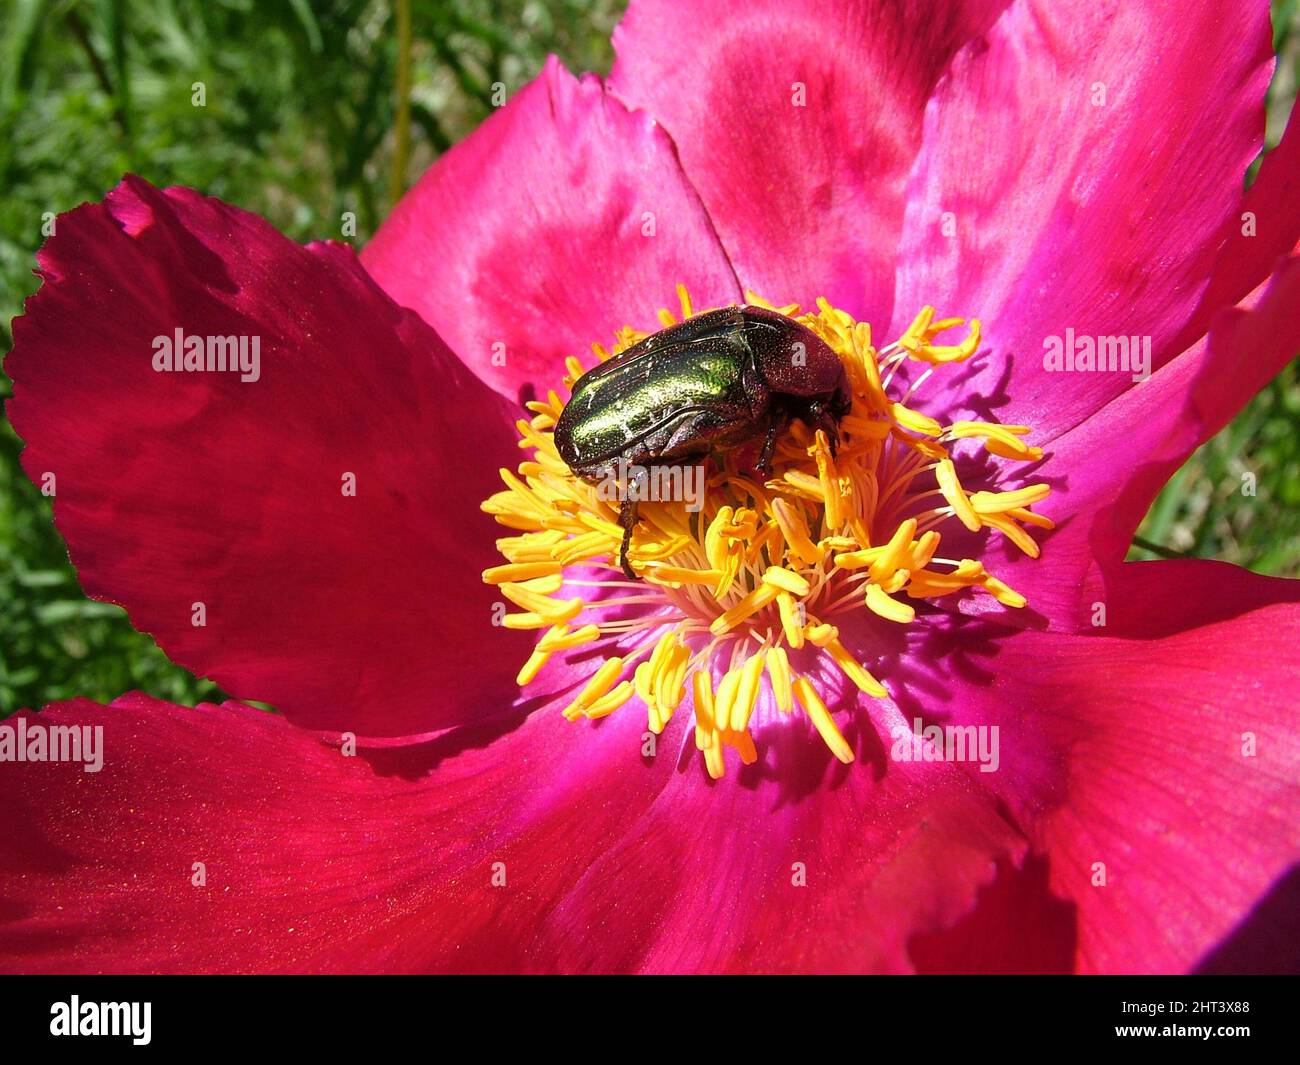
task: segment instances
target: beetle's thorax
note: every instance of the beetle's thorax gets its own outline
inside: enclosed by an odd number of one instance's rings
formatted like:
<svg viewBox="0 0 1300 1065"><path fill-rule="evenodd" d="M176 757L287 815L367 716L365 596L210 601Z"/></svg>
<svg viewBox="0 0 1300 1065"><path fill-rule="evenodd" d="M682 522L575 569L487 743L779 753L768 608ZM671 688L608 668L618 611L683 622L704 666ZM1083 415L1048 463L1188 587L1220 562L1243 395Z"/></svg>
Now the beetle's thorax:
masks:
<svg viewBox="0 0 1300 1065"><path fill-rule="evenodd" d="M580 376L553 432L560 457L584 480L601 480L619 460L646 466L694 461L717 449L735 447L765 436L775 417L802 417L814 409L819 417L838 417L847 408L848 386L842 363L826 343L804 325L762 307L724 308L694 317L646 338Z"/></svg>

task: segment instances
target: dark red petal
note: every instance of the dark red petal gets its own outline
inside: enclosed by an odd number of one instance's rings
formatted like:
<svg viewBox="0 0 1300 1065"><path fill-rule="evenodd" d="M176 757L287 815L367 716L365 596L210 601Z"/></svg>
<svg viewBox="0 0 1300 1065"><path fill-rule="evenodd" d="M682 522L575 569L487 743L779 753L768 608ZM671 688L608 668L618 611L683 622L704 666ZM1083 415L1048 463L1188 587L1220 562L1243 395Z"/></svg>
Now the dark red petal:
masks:
<svg viewBox="0 0 1300 1065"><path fill-rule="evenodd" d="M135 626L153 634L171 658L243 698L270 702L299 724L378 735L408 735L480 716L514 699L511 654L482 658L477 649L502 632L491 625L494 596L480 581L480 570L493 563L494 525L477 506L497 485L496 466L515 462L508 406L464 370L427 325L393 305L342 246L298 246L252 215L182 189L163 191L129 177L105 201L64 215L40 256L44 284L14 325L15 347L5 366L16 385L9 416L26 443L22 464L37 484L55 476L55 517L88 595L125 605ZM156 372L154 338L173 338L176 329L188 336L260 337L260 376L247 382L232 372ZM356 495L344 494L348 474L355 475ZM205 626L195 626L197 603L203 604Z"/></svg>
<svg viewBox="0 0 1300 1065"><path fill-rule="evenodd" d="M1291 253L1300 241L1300 211L1295 210L1300 197L1300 123L1293 120L1288 125L1278 145L1264 156L1255 181L1245 195L1238 213L1229 219L1211 280L1196 314L1184 330L1182 346L1187 346L1205 332L1217 312L1242 301L1280 266L1279 260Z"/></svg>

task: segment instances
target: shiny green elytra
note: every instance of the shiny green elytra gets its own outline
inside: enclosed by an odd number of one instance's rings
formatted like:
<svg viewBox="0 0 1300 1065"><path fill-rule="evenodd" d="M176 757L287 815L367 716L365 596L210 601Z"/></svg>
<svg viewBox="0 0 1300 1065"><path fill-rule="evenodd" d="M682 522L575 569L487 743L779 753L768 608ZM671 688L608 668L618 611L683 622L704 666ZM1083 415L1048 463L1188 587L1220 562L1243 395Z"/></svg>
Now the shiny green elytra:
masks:
<svg viewBox="0 0 1300 1065"><path fill-rule="evenodd" d="M592 484L604 481L631 467L652 467L693 462L720 448L738 447L764 436L756 467L766 475L778 436L793 417L826 430L833 448L838 438L838 419L848 411L852 397L840 358L811 330L776 311L749 306L718 309L702 314L646 338L580 377L553 431L557 451L576 476ZM637 513L637 500L623 496L620 514L623 538L619 562L626 576L636 579L626 556Z"/></svg>

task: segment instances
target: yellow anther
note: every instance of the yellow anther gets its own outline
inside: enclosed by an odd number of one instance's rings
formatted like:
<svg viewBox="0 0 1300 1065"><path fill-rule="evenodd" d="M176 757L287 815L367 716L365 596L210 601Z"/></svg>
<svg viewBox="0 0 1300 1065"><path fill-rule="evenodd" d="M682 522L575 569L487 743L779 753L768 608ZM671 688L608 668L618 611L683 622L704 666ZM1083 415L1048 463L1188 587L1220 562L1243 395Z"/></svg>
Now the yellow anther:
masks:
<svg viewBox="0 0 1300 1065"><path fill-rule="evenodd" d="M612 688L623 668L624 660L618 656L605 661L581 692L562 712L566 718L573 719L583 714Z"/></svg>
<svg viewBox="0 0 1300 1065"><path fill-rule="evenodd" d="M720 508L707 530L704 543L705 551L711 567L716 571L724 571L729 560L729 546L724 537L724 530L731 525L734 508L728 505Z"/></svg>
<svg viewBox="0 0 1300 1065"><path fill-rule="evenodd" d="M710 632L716 636L724 634L775 600L778 594L778 589L769 584L762 584L746 595L734 606L715 619L710 626Z"/></svg>
<svg viewBox="0 0 1300 1065"><path fill-rule="evenodd" d="M972 493L969 498L972 507L977 515L1003 513L1030 506L1045 499L1050 494L1050 486L1044 483L1037 483L1014 491L994 492L984 491Z"/></svg>
<svg viewBox="0 0 1300 1065"><path fill-rule="evenodd" d="M865 601L868 608L878 615L888 620L904 624L911 623L915 618L915 609L911 606L900 602L894 599L882 589L878 584L868 584L865 595Z"/></svg>
<svg viewBox="0 0 1300 1065"><path fill-rule="evenodd" d="M1007 512L1008 517L1024 523L1031 524L1044 529L1053 529L1057 526L1053 520L1041 514L1036 513L1023 508L1016 508Z"/></svg>
<svg viewBox="0 0 1300 1065"><path fill-rule="evenodd" d="M912 543L918 524L914 518L910 518L899 525L891 538L878 555L869 565L869 572L872 580L879 582L890 576L908 560Z"/></svg>
<svg viewBox="0 0 1300 1065"><path fill-rule="evenodd" d="M544 561L520 562L493 567L483 571L482 578L484 582L493 585L530 580L537 577L560 573L562 568L559 563L548 559Z"/></svg>
<svg viewBox="0 0 1300 1065"><path fill-rule="evenodd" d="M595 701L584 710L584 715L590 719L597 719L608 715L629 701L635 693L633 684L629 681L624 681L608 693Z"/></svg>
<svg viewBox="0 0 1300 1065"><path fill-rule="evenodd" d="M720 729L724 723L730 723L733 704L736 700L741 680L743 666L729 670L724 676L719 686L714 703L714 718Z"/></svg>
<svg viewBox="0 0 1300 1065"><path fill-rule="evenodd" d="M887 692L877 679L853 656L843 646L838 637L838 630L834 625L818 624L809 627L807 634L809 640L826 651L851 681L862 691L878 697L887 697Z"/></svg>
<svg viewBox="0 0 1300 1065"><path fill-rule="evenodd" d="M908 568L912 570L920 569L929 565L939 545L941 537L937 531L929 530L923 534L913 545Z"/></svg>
<svg viewBox="0 0 1300 1065"><path fill-rule="evenodd" d="M538 650L550 653L565 650L592 642L599 638L600 630L596 624L587 624L571 632L566 625L556 625L538 642Z"/></svg>
<svg viewBox="0 0 1300 1065"><path fill-rule="evenodd" d="M715 780L721 779L725 774L725 764L722 754L720 744L716 743L704 751L705 764L710 777Z"/></svg>
<svg viewBox="0 0 1300 1065"><path fill-rule="evenodd" d="M659 677L664 671L674 652L675 647L679 645L680 637L675 629L664 633L657 642L649 660L651 684L653 689Z"/></svg>
<svg viewBox="0 0 1300 1065"><path fill-rule="evenodd" d="M500 592L508 599L524 610L550 617L554 622L569 621L584 609L586 604L580 599L558 601L548 596L535 593L517 584L506 583L499 585Z"/></svg>
<svg viewBox="0 0 1300 1065"><path fill-rule="evenodd" d="M649 661L638 664L634 672L633 681L638 696L648 708L654 701L654 692L650 682L652 673Z"/></svg>
<svg viewBox="0 0 1300 1065"><path fill-rule="evenodd" d="M785 483L799 496L813 501L824 506L825 502L824 487L819 477L809 473L797 470L787 470L784 476Z"/></svg>
<svg viewBox="0 0 1300 1065"><path fill-rule="evenodd" d="M826 745L839 761L847 765L855 759L852 750L836 725L828 709L807 677L801 676L794 681L793 690Z"/></svg>
<svg viewBox="0 0 1300 1065"><path fill-rule="evenodd" d="M834 563L837 568L852 570L864 568L872 564L884 554L886 548L882 546L855 551L842 551L835 556Z"/></svg>
<svg viewBox="0 0 1300 1065"><path fill-rule="evenodd" d="M772 513L780 528L785 539L800 561L809 566L817 565L824 556L824 551L811 540L808 527L801 509L798 505L781 498L775 498L772 502Z"/></svg>
<svg viewBox="0 0 1300 1065"><path fill-rule="evenodd" d="M508 614L502 618L502 627L513 630L528 630L545 628L550 626L558 619L531 612Z"/></svg>
<svg viewBox="0 0 1300 1065"><path fill-rule="evenodd" d="M804 623L800 607L789 593L779 592L777 599L778 609L783 631L787 641L793 649L798 649L803 647L805 639L804 634Z"/></svg>
<svg viewBox="0 0 1300 1065"><path fill-rule="evenodd" d="M810 618L805 628L805 634L808 640L820 648L825 648L830 642L838 637L839 629L834 625L820 622Z"/></svg>
<svg viewBox="0 0 1300 1065"><path fill-rule="evenodd" d="M927 331L935 313L935 308L926 304L921 309L907 329L899 342L901 346L912 351L927 339Z"/></svg>
<svg viewBox="0 0 1300 1065"><path fill-rule="evenodd" d="M751 715L755 709L764 662L765 655L760 651L749 658L741 669L739 683L735 697L729 708L729 727L731 731L742 732L747 728Z"/></svg>
<svg viewBox="0 0 1300 1065"><path fill-rule="evenodd" d="M943 459L935 470L938 485L945 499L953 509L959 520L972 532L980 530L980 522L973 509L966 494L958 480L954 465L950 459Z"/></svg>
<svg viewBox="0 0 1300 1065"><path fill-rule="evenodd" d="M981 522L1001 532L1006 536L1023 552L1031 558L1039 557L1040 550L1036 541L1010 518L1000 514L986 514L981 516Z"/></svg>
<svg viewBox="0 0 1300 1065"><path fill-rule="evenodd" d="M812 587L806 579L791 571L782 567L769 567L764 571L762 579L765 583L800 597L808 595Z"/></svg>
<svg viewBox="0 0 1300 1065"><path fill-rule="evenodd" d="M766 664L774 700L780 712L789 714L792 710L792 683L788 655L784 648L778 646L770 649L767 654Z"/></svg>
<svg viewBox="0 0 1300 1065"><path fill-rule="evenodd" d="M550 652L542 651L540 647L534 650L517 675L516 682L518 686L523 687L532 682L550 658Z"/></svg>
<svg viewBox="0 0 1300 1065"><path fill-rule="evenodd" d="M821 493L825 503L825 526L831 530L837 530L843 525L846 518L844 505L839 480L834 461L830 453L829 441L824 431L819 429L816 434L814 447L807 449L816 462Z"/></svg>
<svg viewBox="0 0 1300 1065"><path fill-rule="evenodd" d="M658 562L647 564L641 572L646 581L671 585L692 584L715 586L724 575L722 571L711 569L694 569L682 566L674 566Z"/></svg>
<svg viewBox="0 0 1300 1065"><path fill-rule="evenodd" d="M963 559L953 571L943 572L926 569L913 572L906 589L908 595L915 598L925 598L950 594L981 582L986 575L982 564L974 560Z"/></svg>
<svg viewBox="0 0 1300 1065"><path fill-rule="evenodd" d="M676 290L679 300L681 311L683 321L692 317L693 315L692 303L689 294L685 285L679 282L676 286Z"/></svg>
<svg viewBox="0 0 1300 1065"><path fill-rule="evenodd" d="M693 674L694 711L696 720L695 739L697 749L702 751L717 742L714 718L714 707L712 686L710 677L706 670L700 669Z"/></svg>
<svg viewBox="0 0 1300 1065"><path fill-rule="evenodd" d="M933 437L939 437L943 431L942 425L935 419L912 410L900 403L894 402L891 406L891 411L896 422L904 428L910 431Z"/></svg>
<svg viewBox="0 0 1300 1065"><path fill-rule="evenodd" d="M986 574L982 582L982 587L1004 605L1017 609L1025 606L1027 602L1026 598L995 577Z"/></svg>

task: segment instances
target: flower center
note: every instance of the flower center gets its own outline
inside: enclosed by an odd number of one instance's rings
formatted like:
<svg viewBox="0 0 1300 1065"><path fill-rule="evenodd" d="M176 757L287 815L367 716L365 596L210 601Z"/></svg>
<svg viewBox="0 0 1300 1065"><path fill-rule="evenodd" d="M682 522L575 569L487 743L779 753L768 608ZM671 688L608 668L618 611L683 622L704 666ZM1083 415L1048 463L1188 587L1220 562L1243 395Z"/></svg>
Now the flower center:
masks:
<svg viewBox="0 0 1300 1065"><path fill-rule="evenodd" d="M1043 453L1025 442L1029 427L965 421L945 425L908 405L936 369L972 357L981 343L978 319L958 345L936 344L937 335L966 323L960 318L937 319L927 305L897 342L877 351L869 327L819 299L817 313L802 313L797 305L773 308L814 330L842 360L854 393L834 455L824 432L795 421L774 450L771 476L763 480L732 451L710 460L702 501L642 501L628 556L641 581L627 581L619 570L618 504L600 489L575 477L556 450L552 431L565 405L556 391L529 405L533 418L519 421L520 445L534 453L515 473L501 469L506 488L481 504L501 524L519 533L496 541L507 562L482 575L521 611L504 616L506 628L546 630L516 679L522 687L533 681L553 655L599 641L621 653L605 658L563 712L567 719L600 718L639 698L657 735L692 691L696 746L715 780L724 774L724 748L733 748L746 765L756 761L755 725L801 710L840 762L854 757L813 678L838 673L869 696L888 698L886 688L841 641L835 619L862 609L902 627L915 621L917 601L984 592L1010 608L1023 607L1026 600L973 559L940 557L941 524L956 521L972 532L992 528L1033 558L1039 549L1023 526L1053 527L1051 520L1029 509L1050 494L1045 483L1007 491L967 491L952 460L959 441L982 447L992 461L1036 461ZM625 327L611 352L592 345L602 361L648 335ZM570 390L585 367L570 356L563 385ZM688 294L678 285L683 320L693 315ZM670 311L659 312L665 328L677 323ZM750 304L772 306L749 292Z"/></svg>

